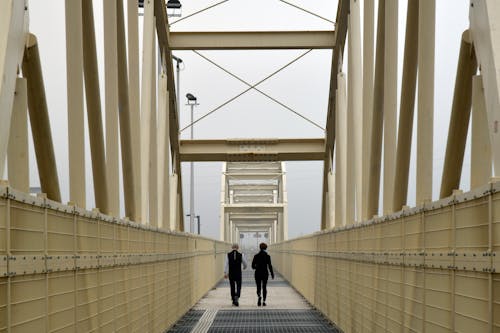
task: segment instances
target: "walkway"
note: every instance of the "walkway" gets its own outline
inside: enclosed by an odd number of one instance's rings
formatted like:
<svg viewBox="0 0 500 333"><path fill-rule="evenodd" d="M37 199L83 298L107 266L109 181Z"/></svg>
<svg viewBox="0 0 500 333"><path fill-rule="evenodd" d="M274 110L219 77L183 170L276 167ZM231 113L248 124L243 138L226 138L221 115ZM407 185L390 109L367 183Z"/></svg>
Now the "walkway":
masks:
<svg viewBox="0 0 500 333"><path fill-rule="evenodd" d="M240 306L236 307L231 304L228 280L223 280L191 309L185 316L180 319L168 333L214 333L218 332L257 333L312 332L316 333L327 332L341 332L331 324L317 311L312 308L307 301L290 286L281 276L277 275L275 279L268 282L267 307L258 307L255 285L252 271L247 269L243 275L243 279L241 297L239 301Z"/></svg>

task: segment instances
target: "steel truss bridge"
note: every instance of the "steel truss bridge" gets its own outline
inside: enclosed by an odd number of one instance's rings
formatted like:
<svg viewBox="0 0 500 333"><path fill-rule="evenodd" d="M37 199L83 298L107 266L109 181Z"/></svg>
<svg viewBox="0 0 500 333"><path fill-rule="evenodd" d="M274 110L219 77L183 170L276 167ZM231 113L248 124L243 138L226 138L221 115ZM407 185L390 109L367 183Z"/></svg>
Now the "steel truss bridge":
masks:
<svg viewBox="0 0 500 333"><path fill-rule="evenodd" d="M499 272L500 218L500 152L500 2L493 0L470 0L469 27L461 37L449 130L441 132L447 143L439 200L432 199L436 1L409 1L404 39L404 56L400 105L397 101L398 0L387 0L365 1L339 0L334 29L323 31L204 31L184 32L170 31L164 0L146 0L140 46L136 0L107 0L99 4L90 0L65 1L67 76L66 99L68 104L69 202L62 203L37 38L29 29L29 2L21 0L2 0L0 4L0 179L0 229L0 332L159 332L169 328L221 279L224 254L241 231L268 231L272 245L270 249L277 270L315 307L346 332L435 332L462 331L495 332L500 330L500 283ZM256 49L332 49L332 60L325 137L270 138L202 140L181 140L172 50L252 50ZM184 224L180 164L185 161L225 161L221 184L221 240L209 239L184 232ZM284 161L305 161L324 161L321 232L287 241L287 204ZM84 117L88 118L95 209L86 209ZM407 206L408 184L414 117L416 121L416 207ZM471 137L471 191L459 190L467 135ZM93 6L103 5L104 59L97 56ZM42 193L30 194L29 170L36 162ZM103 97L99 88L98 62L106 66ZM29 130L33 139L36 161L29 161ZM120 199L124 202L126 216L120 216Z"/></svg>

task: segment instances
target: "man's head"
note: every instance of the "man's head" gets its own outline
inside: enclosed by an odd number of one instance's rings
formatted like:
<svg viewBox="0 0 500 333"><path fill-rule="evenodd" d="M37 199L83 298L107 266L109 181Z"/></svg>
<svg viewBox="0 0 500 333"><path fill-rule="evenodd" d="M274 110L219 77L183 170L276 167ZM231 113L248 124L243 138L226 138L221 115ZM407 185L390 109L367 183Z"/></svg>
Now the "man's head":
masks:
<svg viewBox="0 0 500 333"><path fill-rule="evenodd" d="M239 249L239 245L237 243L233 243L235 244L232 244L232 249L234 250L238 250Z"/></svg>
<svg viewBox="0 0 500 333"><path fill-rule="evenodd" d="M260 247L261 250L266 250L267 248L267 244L265 243L260 243L259 247Z"/></svg>

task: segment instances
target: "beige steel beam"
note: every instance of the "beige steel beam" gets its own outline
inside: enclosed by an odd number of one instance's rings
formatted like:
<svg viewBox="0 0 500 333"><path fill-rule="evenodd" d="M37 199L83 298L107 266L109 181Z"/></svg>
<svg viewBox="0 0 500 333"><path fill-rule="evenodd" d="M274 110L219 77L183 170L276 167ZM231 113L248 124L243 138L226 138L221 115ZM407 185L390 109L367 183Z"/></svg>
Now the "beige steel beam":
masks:
<svg viewBox="0 0 500 333"><path fill-rule="evenodd" d="M419 9L418 74L418 110L417 143L416 191L416 203L420 204L423 202L432 200L433 166L433 149L434 127L434 87L435 27L436 5L435 0L420 1Z"/></svg>
<svg viewBox="0 0 500 333"><path fill-rule="evenodd" d="M83 49L83 65L85 81L85 87L88 123L90 146L91 150L93 178L95 201L96 206L102 213L108 213L108 192L103 128L101 106L97 57L92 0L84 0L82 4Z"/></svg>
<svg viewBox="0 0 500 333"><path fill-rule="evenodd" d="M154 3L154 7L156 27L157 37L162 58L161 62L166 69L167 79L167 88L169 92L169 115L170 119L169 123L170 127L170 142L172 150L173 162L173 172L177 173L178 181L177 183L178 189L177 193L182 193L181 184L182 186L180 159L179 154L179 122L175 89L170 40L169 34L170 34L166 8L165 0L152 0ZM183 226L184 215L180 214L180 219L179 224ZM181 194L179 197L179 206L183 207L182 196Z"/></svg>
<svg viewBox="0 0 500 333"><path fill-rule="evenodd" d="M170 149L169 132L168 101L167 80L165 73L163 71L159 78L158 101L158 153L158 180L159 188L158 201L159 205L158 212L158 220L159 226L167 229L170 228L169 216L170 204Z"/></svg>
<svg viewBox="0 0 500 333"><path fill-rule="evenodd" d="M66 0L65 6L66 46L67 84L68 142L69 170L69 201L84 209L86 207L85 149L84 121L83 70L83 44L82 21L82 1L78 1Z"/></svg>
<svg viewBox="0 0 500 333"><path fill-rule="evenodd" d="M397 136L396 132L397 128L397 93L398 49L398 0L386 0L385 12L385 48L384 81L383 114L384 121L383 130L383 212L386 213L392 212L393 205L395 166L396 142Z"/></svg>
<svg viewBox="0 0 500 333"><path fill-rule="evenodd" d="M369 172L370 141L371 137L371 124L373 105L373 92L374 82L373 83L374 70L374 0L367 0L364 2L363 17L363 126L363 146L362 171L363 173L361 186L363 195L361 205L361 209L362 213L361 220L367 219L368 182Z"/></svg>
<svg viewBox="0 0 500 333"><path fill-rule="evenodd" d="M329 30L327 31L234 31L174 32L170 32L170 45L172 50L233 50L278 49L333 49L335 45L335 31Z"/></svg>
<svg viewBox="0 0 500 333"><path fill-rule="evenodd" d="M170 223L170 230L179 230L178 227L179 227L178 223L178 218L177 218L179 214L178 211L179 206L178 199L178 179L179 181L177 174L173 173L170 177L170 190L169 188L170 194L170 219L169 217Z"/></svg>
<svg viewBox="0 0 500 333"><path fill-rule="evenodd" d="M150 143L149 148L150 152L149 157L149 190L150 190L149 197L149 220L143 219L143 224L147 222L151 225L158 227L158 209L159 205L158 198L159 193L158 192L159 187L158 182L158 158L157 115L157 94L156 90L157 86L156 79L157 74L156 57L156 43L153 37L152 45L153 43L153 51L151 55L151 65L150 69L152 73L151 78L151 88L150 92L151 98L151 117L149 134L150 138L149 143Z"/></svg>
<svg viewBox="0 0 500 333"><path fill-rule="evenodd" d="M104 61L106 70L104 71L105 85L105 115L106 137L106 168L108 184L109 202L109 214L113 216L118 217L120 213L119 164L119 154L118 103L118 72L117 43L117 11L116 0L103 1L103 16L106 18L103 23L104 35Z"/></svg>
<svg viewBox="0 0 500 333"><path fill-rule="evenodd" d="M29 193L29 149L28 142L27 93L26 78L17 78L11 118L10 135L8 149L8 175L9 185L18 190Z"/></svg>
<svg viewBox="0 0 500 333"><path fill-rule="evenodd" d="M22 68L24 76L27 80L28 103L29 115L36 156L42 192L46 193L49 199L60 202L61 197L51 131L41 66L36 35L29 34L24 55Z"/></svg>
<svg viewBox="0 0 500 333"><path fill-rule="evenodd" d="M322 218L321 225L323 229L326 225L326 207L325 200L327 200L326 193L329 192L328 183L328 160L333 153L336 133L336 127L335 123L336 111L337 78L338 73L342 70L342 61L344 54L344 48L347 31L348 16L350 4L350 0L339 0L337 9L335 37L335 47L333 50L330 80L328 107L326 123L326 131L325 152L323 172L322 199L322 209L321 216Z"/></svg>
<svg viewBox="0 0 500 333"><path fill-rule="evenodd" d="M151 140L152 136L153 104L154 104L152 91L155 85L153 82L156 74L152 67L154 67L153 58L156 51L155 44L155 37L154 6L151 1L144 1L144 15L142 61L142 84L140 128L140 157L141 171L140 175L141 201L141 207L139 219L144 224L148 224L148 210L151 215L149 203L152 197L151 192L149 187L150 183L151 160L150 152L152 144Z"/></svg>
<svg viewBox="0 0 500 333"><path fill-rule="evenodd" d="M369 165L368 190L367 215L369 218L378 213L379 202L380 180L381 157L383 122L384 92L384 71L385 37L385 0L379 0L377 30L376 53L373 102L371 134L371 141Z"/></svg>
<svg viewBox="0 0 500 333"><path fill-rule="evenodd" d="M488 122L484 96L484 91L482 79L482 76L478 75L473 77L472 88L472 113L471 136L471 153L470 160L471 164L470 177L470 188L473 189L488 183L491 176L492 166L492 162L491 147L488 128Z"/></svg>
<svg viewBox="0 0 500 333"><path fill-rule="evenodd" d="M360 2L355 0L350 0L349 24L348 63L348 153L348 175L347 193L348 197L346 219L348 224L354 223L355 219L361 221L361 213L362 191L361 185L362 181L362 166L363 156L362 152L363 118L363 101L361 97L363 93L363 83L361 37L360 8Z"/></svg>
<svg viewBox="0 0 500 333"><path fill-rule="evenodd" d="M140 103L141 98L140 93L139 81L140 77L139 70L139 43L138 4L137 0L127 0L127 23L128 61L129 96L131 125L132 151L134 172L134 184L135 202L137 211L141 213L141 148L140 129L141 119L140 114L141 110Z"/></svg>
<svg viewBox="0 0 500 333"><path fill-rule="evenodd" d="M419 1L409 1L407 11L405 41L402 80L398 134L396 156L395 176L393 193L393 200L392 211L398 211L407 203L407 201L410 161L413 126L417 73L417 64L418 44L419 40L418 36L419 18Z"/></svg>
<svg viewBox="0 0 500 333"><path fill-rule="evenodd" d="M280 196L281 200L280 201L283 205L283 209L281 214L282 216L283 234L284 240L288 240L288 202L286 173L286 169L285 162L281 162L281 167L282 175L280 185Z"/></svg>
<svg viewBox="0 0 500 333"><path fill-rule="evenodd" d="M498 128L500 121L500 34L500 29L498 29L498 23L500 20L500 2L495 0L470 0L469 12L471 31L475 51L483 80L485 102L488 118L488 126L490 135L491 149L494 163L495 176L500 176L500 131Z"/></svg>
<svg viewBox="0 0 500 333"><path fill-rule="evenodd" d="M227 140L181 140L180 145L180 156L182 161L266 161L270 160L274 161L295 160L323 160L325 152L324 144L325 140L321 138L316 138L312 139L281 139Z"/></svg>
<svg viewBox="0 0 500 333"><path fill-rule="evenodd" d="M347 200L349 200L346 195L347 191L347 110L346 81L345 74L342 72L338 74L337 83L338 83L336 103L336 146L337 148L335 156L335 225L346 225L346 213Z"/></svg>
<svg viewBox="0 0 500 333"><path fill-rule="evenodd" d="M446 197L452 194L453 190L459 189L466 142L470 118L472 90L472 79L477 70L477 63L474 52L471 37L468 29L462 34L462 38L458 63L454 93L448 136L442 179L440 194L440 198Z"/></svg>
<svg viewBox="0 0 500 333"><path fill-rule="evenodd" d="M275 204L251 203L246 203L244 204L224 204L225 212L230 213L265 213L278 212L282 212L285 205L283 203Z"/></svg>
<svg viewBox="0 0 500 333"><path fill-rule="evenodd" d="M8 0L0 1L0 101L0 178L3 177L10 130L12 108L14 97L18 67L22 62L25 46L28 21L28 13L25 9L25 5L24 1Z"/></svg>
<svg viewBox="0 0 500 333"><path fill-rule="evenodd" d="M119 106L120 138L121 140L122 165L124 196L125 200L125 214L132 220L137 220L137 213L135 202L134 171L132 150L131 123L130 109L128 93L128 71L126 55L126 47L124 15L123 4L123 0L117 0L117 43L118 65L118 84Z"/></svg>
<svg viewBox="0 0 500 333"><path fill-rule="evenodd" d="M270 180L279 179L281 175L282 174L277 172L275 173L233 173L227 172L226 175L228 179L231 183L234 179L234 181L255 180L261 180L265 181Z"/></svg>

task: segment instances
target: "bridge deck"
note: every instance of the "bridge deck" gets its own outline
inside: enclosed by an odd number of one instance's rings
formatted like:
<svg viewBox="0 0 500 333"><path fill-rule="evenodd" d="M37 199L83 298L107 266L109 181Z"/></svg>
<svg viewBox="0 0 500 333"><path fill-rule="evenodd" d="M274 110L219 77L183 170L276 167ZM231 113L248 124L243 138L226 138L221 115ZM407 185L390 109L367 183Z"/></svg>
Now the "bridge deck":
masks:
<svg viewBox="0 0 500 333"><path fill-rule="evenodd" d="M206 332L210 333L221 332L237 332L241 333L260 332L278 333L285 332L340 332L340 330L330 323L299 294L278 274L274 280L268 280L268 293L266 307L258 307L255 285L252 270L247 269L243 275L241 297L239 301L240 306L236 307L231 304L228 280L223 280L201 300L167 332L170 333L185 333L190 332L197 333Z"/></svg>

